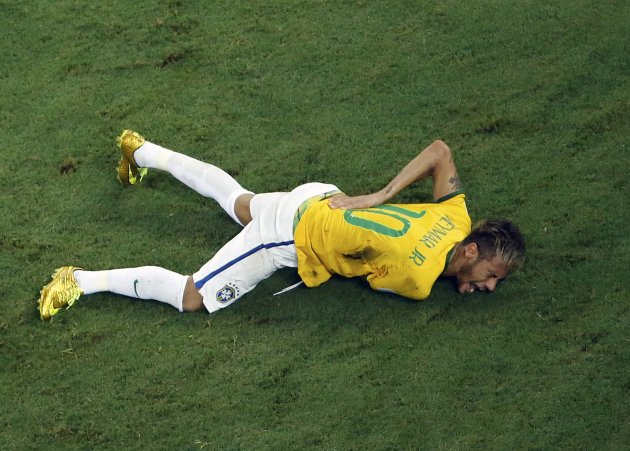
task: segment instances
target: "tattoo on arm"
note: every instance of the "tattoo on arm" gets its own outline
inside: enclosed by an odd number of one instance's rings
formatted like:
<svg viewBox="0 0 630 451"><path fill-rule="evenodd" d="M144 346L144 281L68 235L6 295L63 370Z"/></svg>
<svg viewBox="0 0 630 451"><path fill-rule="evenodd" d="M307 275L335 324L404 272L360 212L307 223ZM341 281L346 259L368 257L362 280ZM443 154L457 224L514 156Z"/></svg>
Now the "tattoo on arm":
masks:
<svg viewBox="0 0 630 451"><path fill-rule="evenodd" d="M387 187L386 192L386 193L388 196L391 192L393 188L391 184L390 183Z"/></svg>
<svg viewBox="0 0 630 451"><path fill-rule="evenodd" d="M463 188L463 185L457 173L453 177L449 178L449 182L455 191Z"/></svg>

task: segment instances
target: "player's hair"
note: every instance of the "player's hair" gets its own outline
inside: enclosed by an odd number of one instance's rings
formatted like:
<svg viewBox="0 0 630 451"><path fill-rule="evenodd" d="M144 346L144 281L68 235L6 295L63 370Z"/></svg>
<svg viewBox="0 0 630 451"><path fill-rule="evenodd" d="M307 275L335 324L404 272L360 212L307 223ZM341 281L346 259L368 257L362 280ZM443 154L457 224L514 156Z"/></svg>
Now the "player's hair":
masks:
<svg viewBox="0 0 630 451"><path fill-rule="evenodd" d="M476 224L470 235L467 236L463 243L465 245L473 242L477 244L480 259L489 260L498 256L505 267L508 274L513 272L521 266L525 258L525 241L518 227L511 222L506 220L496 219L487 219Z"/></svg>

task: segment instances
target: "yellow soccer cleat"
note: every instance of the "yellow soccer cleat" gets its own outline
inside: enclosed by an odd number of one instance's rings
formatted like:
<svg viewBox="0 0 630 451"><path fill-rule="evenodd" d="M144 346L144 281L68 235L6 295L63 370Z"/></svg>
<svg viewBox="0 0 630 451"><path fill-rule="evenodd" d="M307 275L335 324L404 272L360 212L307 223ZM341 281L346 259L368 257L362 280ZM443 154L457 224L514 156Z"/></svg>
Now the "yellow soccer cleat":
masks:
<svg viewBox="0 0 630 451"><path fill-rule="evenodd" d="M56 269L52 276L52 281L42 288L40 293L40 297L38 301L38 309L42 320L47 320L57 313L61 308L65 307L69 308L84 293L79 287L74 276L74 271L82 268L71 266L65 266Z"/></svg>
<svg viewBox="0 0 630 451"><path fill-rule="evenodd" d="M117 143L120 148L122 153L117 170L118 176L118 180L124 185L132 185L142 180L142 179L147 172L147 168L139 168L133 156L135 151L144 144L145 140L139 133L126 129L122 133L117 139Z"/></svg>

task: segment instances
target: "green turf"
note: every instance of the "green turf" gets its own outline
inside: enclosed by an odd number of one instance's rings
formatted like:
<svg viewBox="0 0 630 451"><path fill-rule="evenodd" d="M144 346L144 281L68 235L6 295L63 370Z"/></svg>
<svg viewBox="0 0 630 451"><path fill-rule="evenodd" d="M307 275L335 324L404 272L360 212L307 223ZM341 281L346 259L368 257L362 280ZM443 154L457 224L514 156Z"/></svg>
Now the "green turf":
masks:
<svg viewBox="0 0 630 451"><path fill-rule="evenodd" d="M628 322L630 249L628 221L630 9L625 1L315 1L209 2L177 0L88 2L0 0L0 38L4 48L0 71L0 300L0 449L625 449L630 441ZM280 271L235 305L216 314L179 314L170 307L108 295L93 295L44 324L35 312L38 292L56 266L74 264L94 269L154 264L185 273L195 272L237 229L214 204L154 170L140 187L123 188L114 181L117 156L114 138L124 128L135 128L153 141L222 166L255 191L285 190L307 181L331 181L352 195L380 188L422 148L438 137L452 145L474 218L505 215L520 224L528 240L528 263L493 295L459 296L448 281L438 281L428 302L414 303L370 291L360 281L335 279L315 290L301 288L275 298L271 294L298 280L294 271ZM400 203L429 199L429 185L421 183L398 196Z"/></svg>

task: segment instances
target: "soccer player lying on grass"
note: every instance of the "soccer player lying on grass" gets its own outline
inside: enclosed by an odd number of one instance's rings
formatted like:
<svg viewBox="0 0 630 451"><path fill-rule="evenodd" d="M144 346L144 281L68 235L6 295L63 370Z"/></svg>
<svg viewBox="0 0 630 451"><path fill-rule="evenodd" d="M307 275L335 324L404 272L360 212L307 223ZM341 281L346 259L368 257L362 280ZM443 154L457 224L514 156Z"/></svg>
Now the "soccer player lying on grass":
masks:
<svg viewBox="0 0 630 451"><path fill-rule="evenodd" d="M454 277L459 292L494 291L499 282L521 265L524 257L524 241L518 229L510 221L490 220L482 222L471 231L471 222L451 152L445 143L437 141L428 146L399 172L386 187L372 194L354 197L345 196L334 184L308 183L288 192L255 194L247 190L220 168L172 151L147 141L135 132L126 129L118 139L122 154L118 170L119 179L123 184L132 185L140 181L148 168L163 169L200 194L214 199L243 229L191 277L153 266L97 271L87 271L70 265L57 269L50 283L42 289L38 305L41 319L49 319L63 307L70 307L80 296L100 292L110 292L141 299L152 299L169 304L181 311L196 311L205 308L210 313L232 304L279 268L294 267L307 287L317 287L335 274L347 277L364 276L372 288L418 300L425 299L439 276ZM390 204L386 203L407 186L428 176L432 176L434 204Z"/></svg>

